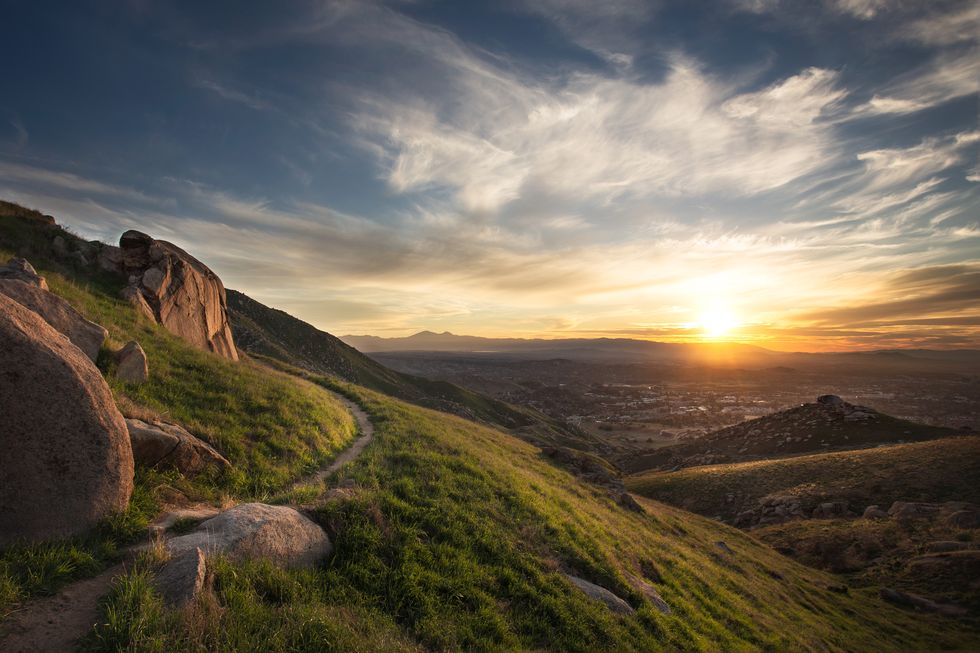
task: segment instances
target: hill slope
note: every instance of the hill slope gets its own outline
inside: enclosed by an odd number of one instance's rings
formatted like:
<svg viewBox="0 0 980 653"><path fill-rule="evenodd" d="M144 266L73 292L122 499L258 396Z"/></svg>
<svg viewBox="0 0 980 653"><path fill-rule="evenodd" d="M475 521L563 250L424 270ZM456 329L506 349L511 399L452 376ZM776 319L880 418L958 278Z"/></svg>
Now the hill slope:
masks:
<svg viewBox="0 0 980 653"><path fill-rule="evenodd" d="M650 471L627 477L627 486L634 492L731 523L742 513L758 509L761 501L768 496L791 496L797 499L804 514L809 515L821 502L846 501L854 513L861 514L868 505L890 506L893 501L961 501L980 502L980 436L965 436L859 450L806 455L782 459L693 467L672 472Z"/></svg>
<svg viewBox="0 0 980 653"><path fill-rule="evenodd" d="M238 291L227 290L228 307L235 339L240 348L254 355L265 356L312 372L333 374L343 379L423 406L490 423L510 430L537 443L566 446L591 451L602 446L595 438L528 408L514 406L479 394L444 381L433 381L392 370L377 362L332 335L282 311L268 307Z"/></svg>
<svg viewBox="0 0 980 653"><path fill-rule="evenodd" d="M883 444L947 437L958 433L953 429L920 424L892 417L866 407L852 405L832 395L821 397L816 402L781 411L719 430L687 443L666 447L626 462L627 471L634 473L648 469L673 469L690 466L737 462L823 451L858 448Z"/></svg>
<svg viewBox="0 0 980 653"><path fill-rule="evenodd" d="M91 638L97 651L123 645L180 651L199 646L212 650L262 649L272 651L405 650L414 645L423 650L698 651L704 650L867 651L968 647L972 632L950 630L935 616L906 613L880 601L871 591L841 595L829 590L836 579L792 562L739 531L655 502L645 502L645 515L618 506L604 493L545 463L537 448L498 431L356 387L337 386L364 406L377 426L375 442L339 476L355 483L353 500L329 502L318 510L319 519L334 533L335 550L327 566L312 572L286 572L261 565L223 566L216 570L215 590L194 612L164 612L146 584L147 569L135 569L105 606L114 619ZM612 590L631 605L635 613L620 616L578 591L562 573L570 573ZM672 612L663 615L644 592L658 592ZM369 632L370 644L356 638Z"/></svg>
<svg viewBox="0 0 980 653"><path fill-rule="evenodd" d="M104 603L101 618L84 643L89 651L328 651L559 650L563 651L752 650L797 651L967 650L978 641L976 630L937 616L910 613L881 602L873 592L834 593L837 578L794 563L740 531L656 502L642 500L643 513L621 506L606 492L552 466L537 448L502 431L401 401L330 376L299 378L249 359L237 364L193 348L156 325L143 320L117 295L122 283L85 267L65 266L44 254L55 232L13 225L0 217L0 255L14 251L30 256L53 290L109 330L114 343L137 337L148 353L152 380L139 387L112 381L114 395L125 412L149 411L178 418L223 451L240 473L194 480L140 470L130 512L92 538L35 545L0 555L0 615L7 602L46 591L71 577L92 574L114 557L114 544L142 533L158 502L180 499L222 504L265 498L330 458L354 436L352 419L322 386L348 394L370 412L376 435L363 454L330 481L350 481L348 499L329 500L309 508L331 535L334 552L314 570L282 570L267 564L208 560L211 587L191 609L167 610L150 583L155 568L152 554L129 566ZM564 574L573 574L611 590L630 605L629 614L617 614L581 593ZM658 609L657 594L669 607L669 614ZM111 378L111 365L102 358L103 371Z"/></svg>
<svg viewBox="0 0 980 653"><path fill-rule="evenodd" d="M743 527L752 527L752 534L807 565L847 574L848 582L857 586L889 586L970 608L975 618L980 614L980 589L975 581L980 570L980 544L965 518L980 505L980 436L965 436L862 450L810 455L785 459L687 468L676 472L649 472L626 479L632 491ZM908 512L914 519L879 513L872 519L860 517L870 505L888 509L896 501L931 504ZM836 509L827 514L819 507L830 505ZM817 512L821 518L806 519Z"/></svg>

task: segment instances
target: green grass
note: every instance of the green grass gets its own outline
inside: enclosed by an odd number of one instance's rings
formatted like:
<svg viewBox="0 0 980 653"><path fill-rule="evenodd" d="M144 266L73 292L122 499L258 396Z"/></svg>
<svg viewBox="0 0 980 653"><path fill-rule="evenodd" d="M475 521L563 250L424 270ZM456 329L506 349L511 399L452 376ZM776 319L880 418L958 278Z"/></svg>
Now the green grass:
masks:
<svg viewBox="0 0 980 653"><path fill-rule="evenodd" d="M319 509L318 518L333 535L335 551L320 569L288 572L260 564L215 566L215 588L192 610L174 613L161 608L142 571L130 573L104 605L106 623L89 639L93 650L210 650L329 651L356 650L344 634L369 633L370 643L361 650L405 650L414 645L426 650L697 651L813 651L966 650L971 633L958 632L938 617L906 613L879 601L871 592L833 593L826 588L839 582L833 577L791 562L742 532L658 503L648 502L646 516L623 510L607 495L547 463L537 449L502 432L346 385L334 386L363 403L376 424L375 442L341 474L360 488L352 502L330 502ZM560 575L565 570L609 587L638 609L635 615L620 618L578 592ZM675 612L662 616L629 584L631 574L651 581ZM734 554L723 553L717 542L725 541Z"/></svg>
<svg viewBox="0 0 980 653"><path fill-rule="evenodd" d="M148 523L156 513L158 506L150 488L163 477L149 470L138 470L134 485L134 490L127 511L107 518L92 532L83 536L51 542L22 544L9 547L0 552L0 622L21 601L34 597L53 594L70 582L97 574L110 563L119 559L121 548L137 539L145 530Z"/></svg>
<svg viewBox="0 0 980 653"><path fill-rule="evenodd" d="M627 486L634 492L705 515L731 520L742 511L757 507L759 499L773 494L797 496L807 510L822 502L838 500L848 501L852 510L861 513L867 505L876 504L886 509L896 500L940 502L954 500L980 503L980 437L968 436L858 450L810 455L781 459L686 468L675 472L649 472L627 477Z"/></svg>
<svg viewBox="0 0 980 653"><path fill-rule="evenodd" d="M0 263L15 254L24 255L47 280L50 290L68 301L85 316L109 329L109 347L118 347L130 339L138 340L148 355L150 380L139 386L122 383L112 376L112 357L105 348L99 361L121 410L128 416L174 420L217 448L232 464L231 471L188 479L172 473L138 472L130 510L107 521L105 527L83 538L4 550L0 555L0 616L15 602L54 591L67 581L97 572L113 559L119 546L142 534L158 503L178 494L199 501L217 501L225 497L264 500L328 462L354 438L357 426L353 419L332 394L309 382L249 360L236 363L196 349L140 315L117 295L124 281L112 275L57 262L51 252L51 239L60 234L72 248L84 245L82 240L58 228L42 225L25 213L20 217L0 217Z"/></svg>

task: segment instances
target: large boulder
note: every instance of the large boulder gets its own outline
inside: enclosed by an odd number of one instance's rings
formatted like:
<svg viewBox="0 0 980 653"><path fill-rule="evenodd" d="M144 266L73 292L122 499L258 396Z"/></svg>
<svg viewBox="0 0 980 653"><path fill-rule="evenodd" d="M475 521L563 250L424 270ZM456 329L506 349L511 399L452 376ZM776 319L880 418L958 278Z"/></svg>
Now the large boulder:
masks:
<svg viewBox="0 0 980 653"><path fill-rule="evenodd" d="M0 267L0 279L16 279L35 286L42 289L47 290L48 286L44 277L38 275L36 271L28 261L22 258L15 257L10 259L5 266Z"/></svg>
<svg viewBox="0 0 980 653"><path fill-rule="evenodd" d="M35 540L72 535L88 530L104 517L126 509L133 485L133 461L126 425L100 372L84 353L37 314L6 295L0 294L0 449L0 547L22 539Z"/></svg>
<svg viewBox="0 0 980 653"><path fill-rule="evenodd" d="M286 506L274 506L257 503L239 505L203 522L193 532L169 540L166 546L172 557L176 558L199 547L206 555L216 554L223 555L234 561L241 561L253 559L266 559L281 567L291 568L310 567L322 560L331 552L332 546L326 533L315 523L294 509Z"/></svg>
<svg viewBox="0 0 980 653"><path fill-rule="evenodd" d="M197 346L233 360L239 360L228 318L225 289L219 277L202 263L178 247L165 241L156 240L146 234L130 230L120 237L121 271L129 276L130 284L142 295L157 321L170 331Z"/></svg>
<svg viewBox="0 0 980 653"><path fill-rule="evenodd" d="M211 466L220 469L230 467L230 462L208 444L191 434L179 425L156 420L151 424L138 419L126 419L127 426L135 462L147 467L161 468L174 468L186 475L191 476L201 473Z"/></svg>
<svg viewBox="0 0 980 653"><path fill-rule="evenodd" d="M20 280L0 278L0 292L40 315L47 323L66 336L93 361L97 360L100 350L109 333L104 327L86 319L64 299L38 286Z"/></svg>

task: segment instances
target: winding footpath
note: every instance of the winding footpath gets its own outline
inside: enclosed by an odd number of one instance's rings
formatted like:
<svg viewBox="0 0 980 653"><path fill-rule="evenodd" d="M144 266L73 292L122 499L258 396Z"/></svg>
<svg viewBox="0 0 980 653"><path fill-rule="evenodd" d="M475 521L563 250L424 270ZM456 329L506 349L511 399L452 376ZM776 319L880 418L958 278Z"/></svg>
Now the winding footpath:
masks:
<svg viewBox="0 0 980 653"><path fill-rule="evenodd" d="M72 583L54 595L29 601L0 622L0 650L4 653L45 653L75 650L77 641L92 629L99 619L99 600L111 590L114 579L125 574L141 546L137 544L124 551L124 561L116 564L95 576ZM358 457L374 438L374 427L367 414L358 404L337 393L333 393L357 421L359 435L352 444L327 466L296 482L292 487L324 482L329 476Z"/></svg>

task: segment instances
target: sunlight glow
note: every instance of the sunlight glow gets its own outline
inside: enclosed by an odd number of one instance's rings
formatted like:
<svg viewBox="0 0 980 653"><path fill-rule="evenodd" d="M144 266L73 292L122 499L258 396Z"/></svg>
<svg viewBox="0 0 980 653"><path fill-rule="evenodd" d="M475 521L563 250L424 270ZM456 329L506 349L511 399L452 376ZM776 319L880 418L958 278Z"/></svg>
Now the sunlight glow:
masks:
<svg viewBox="0 0 980 653"><path fill-rule="evenodd" d="M706 336L712 338L719 338L727 335L740 324L734 313L726 307L714 306L702 312L699 321L699 326Z"/></svg>

